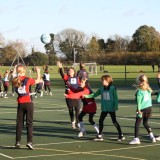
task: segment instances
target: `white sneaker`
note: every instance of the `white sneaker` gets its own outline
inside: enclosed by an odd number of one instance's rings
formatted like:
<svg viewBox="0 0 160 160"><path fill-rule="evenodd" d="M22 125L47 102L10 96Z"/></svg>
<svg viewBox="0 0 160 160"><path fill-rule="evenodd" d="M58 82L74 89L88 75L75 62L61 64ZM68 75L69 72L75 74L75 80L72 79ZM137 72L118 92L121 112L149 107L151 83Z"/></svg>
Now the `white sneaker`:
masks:
<svg viewBox="0 0 160 160"><path fill-rule="evenodd" d="M25 145L29 148L27 149L33 150L34 148L33 149L33 144L30 142Z"/></svg>
<svg viewBox="0 0 160 160"><path fill-rule="evenodd" d="M155 139L158 141L160 141L160 136Z"/></svg>
<svg viewBox="0 0 160 160"><path fill-rule="evenodd" d="M37 98L36 94L35 97L36 98Z"/></svg>
<svg viewBox="0 0 160 160"><path fill-rule="evenodd" d="M140 138L135 138L130 142L128 143L131 144L140 144L141 143L139 139Z"/></svg>
<svg viewBox="0 0 160 160"><path fill-rule="evenodd" d="M103 135L98 135L92 140L97 141L103 141L104 140L102 136Z"/></svg>
<svg viewBox="0 0 160 160"><path fill-rule="evenodd" d="M43 91L41 91L40 97L44 96L43 95Z"/></svg>
<svg viewBox="0 0 160 160"><path fill-rule="evenodd" d="M85 134L85 132L81 132L83 131L79 132L78 137L83 137Z"/></svg>
<svg viewBox="0 0 160 160"><path fill-rule="evenodd" d="M156 138L154 137L150 137L151 142L154 143L156 142Z"/></svg>
<svg viewBox="0 0 160 160"><path fill-rule="evenodd" d="M50 92L51 97L52 96L52 92Z"/></svg>

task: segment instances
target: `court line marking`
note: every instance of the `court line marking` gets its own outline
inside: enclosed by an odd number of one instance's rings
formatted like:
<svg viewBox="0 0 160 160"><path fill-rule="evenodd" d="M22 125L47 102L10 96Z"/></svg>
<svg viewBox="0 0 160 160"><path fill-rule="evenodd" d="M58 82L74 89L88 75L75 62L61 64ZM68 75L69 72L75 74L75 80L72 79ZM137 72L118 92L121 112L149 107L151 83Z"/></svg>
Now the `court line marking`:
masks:
<svg viewBox="0 0 160 160"><path fill-rule="evenodd" d="M152 146L150 147L159 146L160 144L156 144L154 145L150 145L140 146L136 147L138 146L132 147L122 148L107 150L96 151L82 152L77 152L71 153L74 151L59 150L54 149L38 148L34 148L37 150L49 150L62 152L66 153L67 151L67 154L59 154L43 155L32 156L20 157L15 157L12 159L19 159L35 157L36 159L36 157L40 157L44 156L42 157L55 156L59 156L57 155L61 156L64 155L79 154L83 154L96 155L107 156L105 157L110 156L120 158L140 160L144 160L146 159L132 157L122 156L112 155L100 154L96 154L94 153L106 152L110 152L120 150L118 151L123 150L125 150L134 149L147 147Z"/></svg>
<svg viewBox="0 0 160 160"><path fill-rule="evenodd" d="M11 159L15 159L13 157L5 155L5 154L0 153L1 156Z"/></svg>

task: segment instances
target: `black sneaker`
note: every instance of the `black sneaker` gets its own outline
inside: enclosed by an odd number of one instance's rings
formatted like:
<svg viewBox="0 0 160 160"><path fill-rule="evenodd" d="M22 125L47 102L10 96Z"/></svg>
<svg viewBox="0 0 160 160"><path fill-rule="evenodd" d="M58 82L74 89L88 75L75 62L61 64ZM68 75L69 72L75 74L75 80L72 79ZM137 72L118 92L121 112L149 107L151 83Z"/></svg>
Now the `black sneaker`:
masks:
<svg viewBox="0 0 160 160"><path fill-rule="evenodd" d="M97 135L94 139L94 141L103 141L104 140L102 136L103 135Z"/></svg>
<svg viewBox="0 0 160 160"><path fill-rule="evenodd" d="M33 149L33 144L30 142L25 145L29 148L27 149L33 150L34 148Z"/></svg>
<svg viewBox="0 0 160 160"><path fill-rule="evenodd" d="M20 147L20 142L16 142L15 147L17 149L21 148Z"/></svg>

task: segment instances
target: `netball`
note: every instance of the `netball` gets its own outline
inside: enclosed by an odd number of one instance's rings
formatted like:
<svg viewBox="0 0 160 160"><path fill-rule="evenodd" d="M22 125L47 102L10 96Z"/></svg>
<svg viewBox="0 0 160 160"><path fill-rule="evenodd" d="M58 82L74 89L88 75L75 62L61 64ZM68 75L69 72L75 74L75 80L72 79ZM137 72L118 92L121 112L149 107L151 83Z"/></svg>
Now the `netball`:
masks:
<svg viewBox="0 0 160 160"><path fill-rule="evenodd" d="M50 43L51 39L50 35L48 34L43 34L40 38L42 43L46 44Z"/></svg>

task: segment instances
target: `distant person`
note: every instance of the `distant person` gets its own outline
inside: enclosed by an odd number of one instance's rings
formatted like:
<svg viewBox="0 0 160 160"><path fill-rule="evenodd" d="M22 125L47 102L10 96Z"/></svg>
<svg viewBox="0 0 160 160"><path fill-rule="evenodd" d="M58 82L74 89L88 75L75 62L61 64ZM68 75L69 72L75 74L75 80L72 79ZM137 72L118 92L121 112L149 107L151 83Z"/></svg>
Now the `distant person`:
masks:
<svg viewBox="0 0 160 160"><path fill-rule="evenodd" d="M3 97L5 98L9 98L7 96L9 88L9 70L6 70L4 75L3 84L4 88Z"/></svg>
<svg viewBox="0 0 160 160"><path fill-rule="evenodd" d="M156 65L152 64L152 69L154 73L155 67L155 66Z"/></svg>
<svg viewBox="0 0 160 160"><path fill-rule="evenodd" d="M135 129L133 130L135 131L133 140L128 144L139 144L141 143L139 137L139 127L142 120L143 120L143 124L149 135L150 139L152 143L156 142L156 140L154 136L151 128L148 123L150 116L151 118L151 114L152 108L151 110L152 104L152 100L151 96L152 90L149 85L148 83L148 79L146 75L142 74L138 77L138 83L137 88L138 86L136 93L136 100L137 104L136 115Z"/></svg>
<svg viewBox="0 0 160 160"><path fill-rule="evenodd" d="M52 94L50 86L50 75L48 69L45 69L45 72L43 74L43 78L42 76L44 83L44 87L46 95L48 95L47 89L48 90L50 95L52 96Z"/></svg>
<svg viewBox="0 0 160 160"><path fill-rule="evenodd" d="M44 82L42 78L41 78L39 83L36 84L35 91L35 98L37 98L37 93L41 94L40 95L41 98L43 95L43 90L42 90L44 87Z"/></svg>
<svg viewBox="0 0 160 160"><path fill-rule="evenodd" d="M85 68L85 64L84 63L80 63L79 68L81 68L77 71L77 75L79 78L80 79L86 78L88 81L88 73Z"/></svg>

